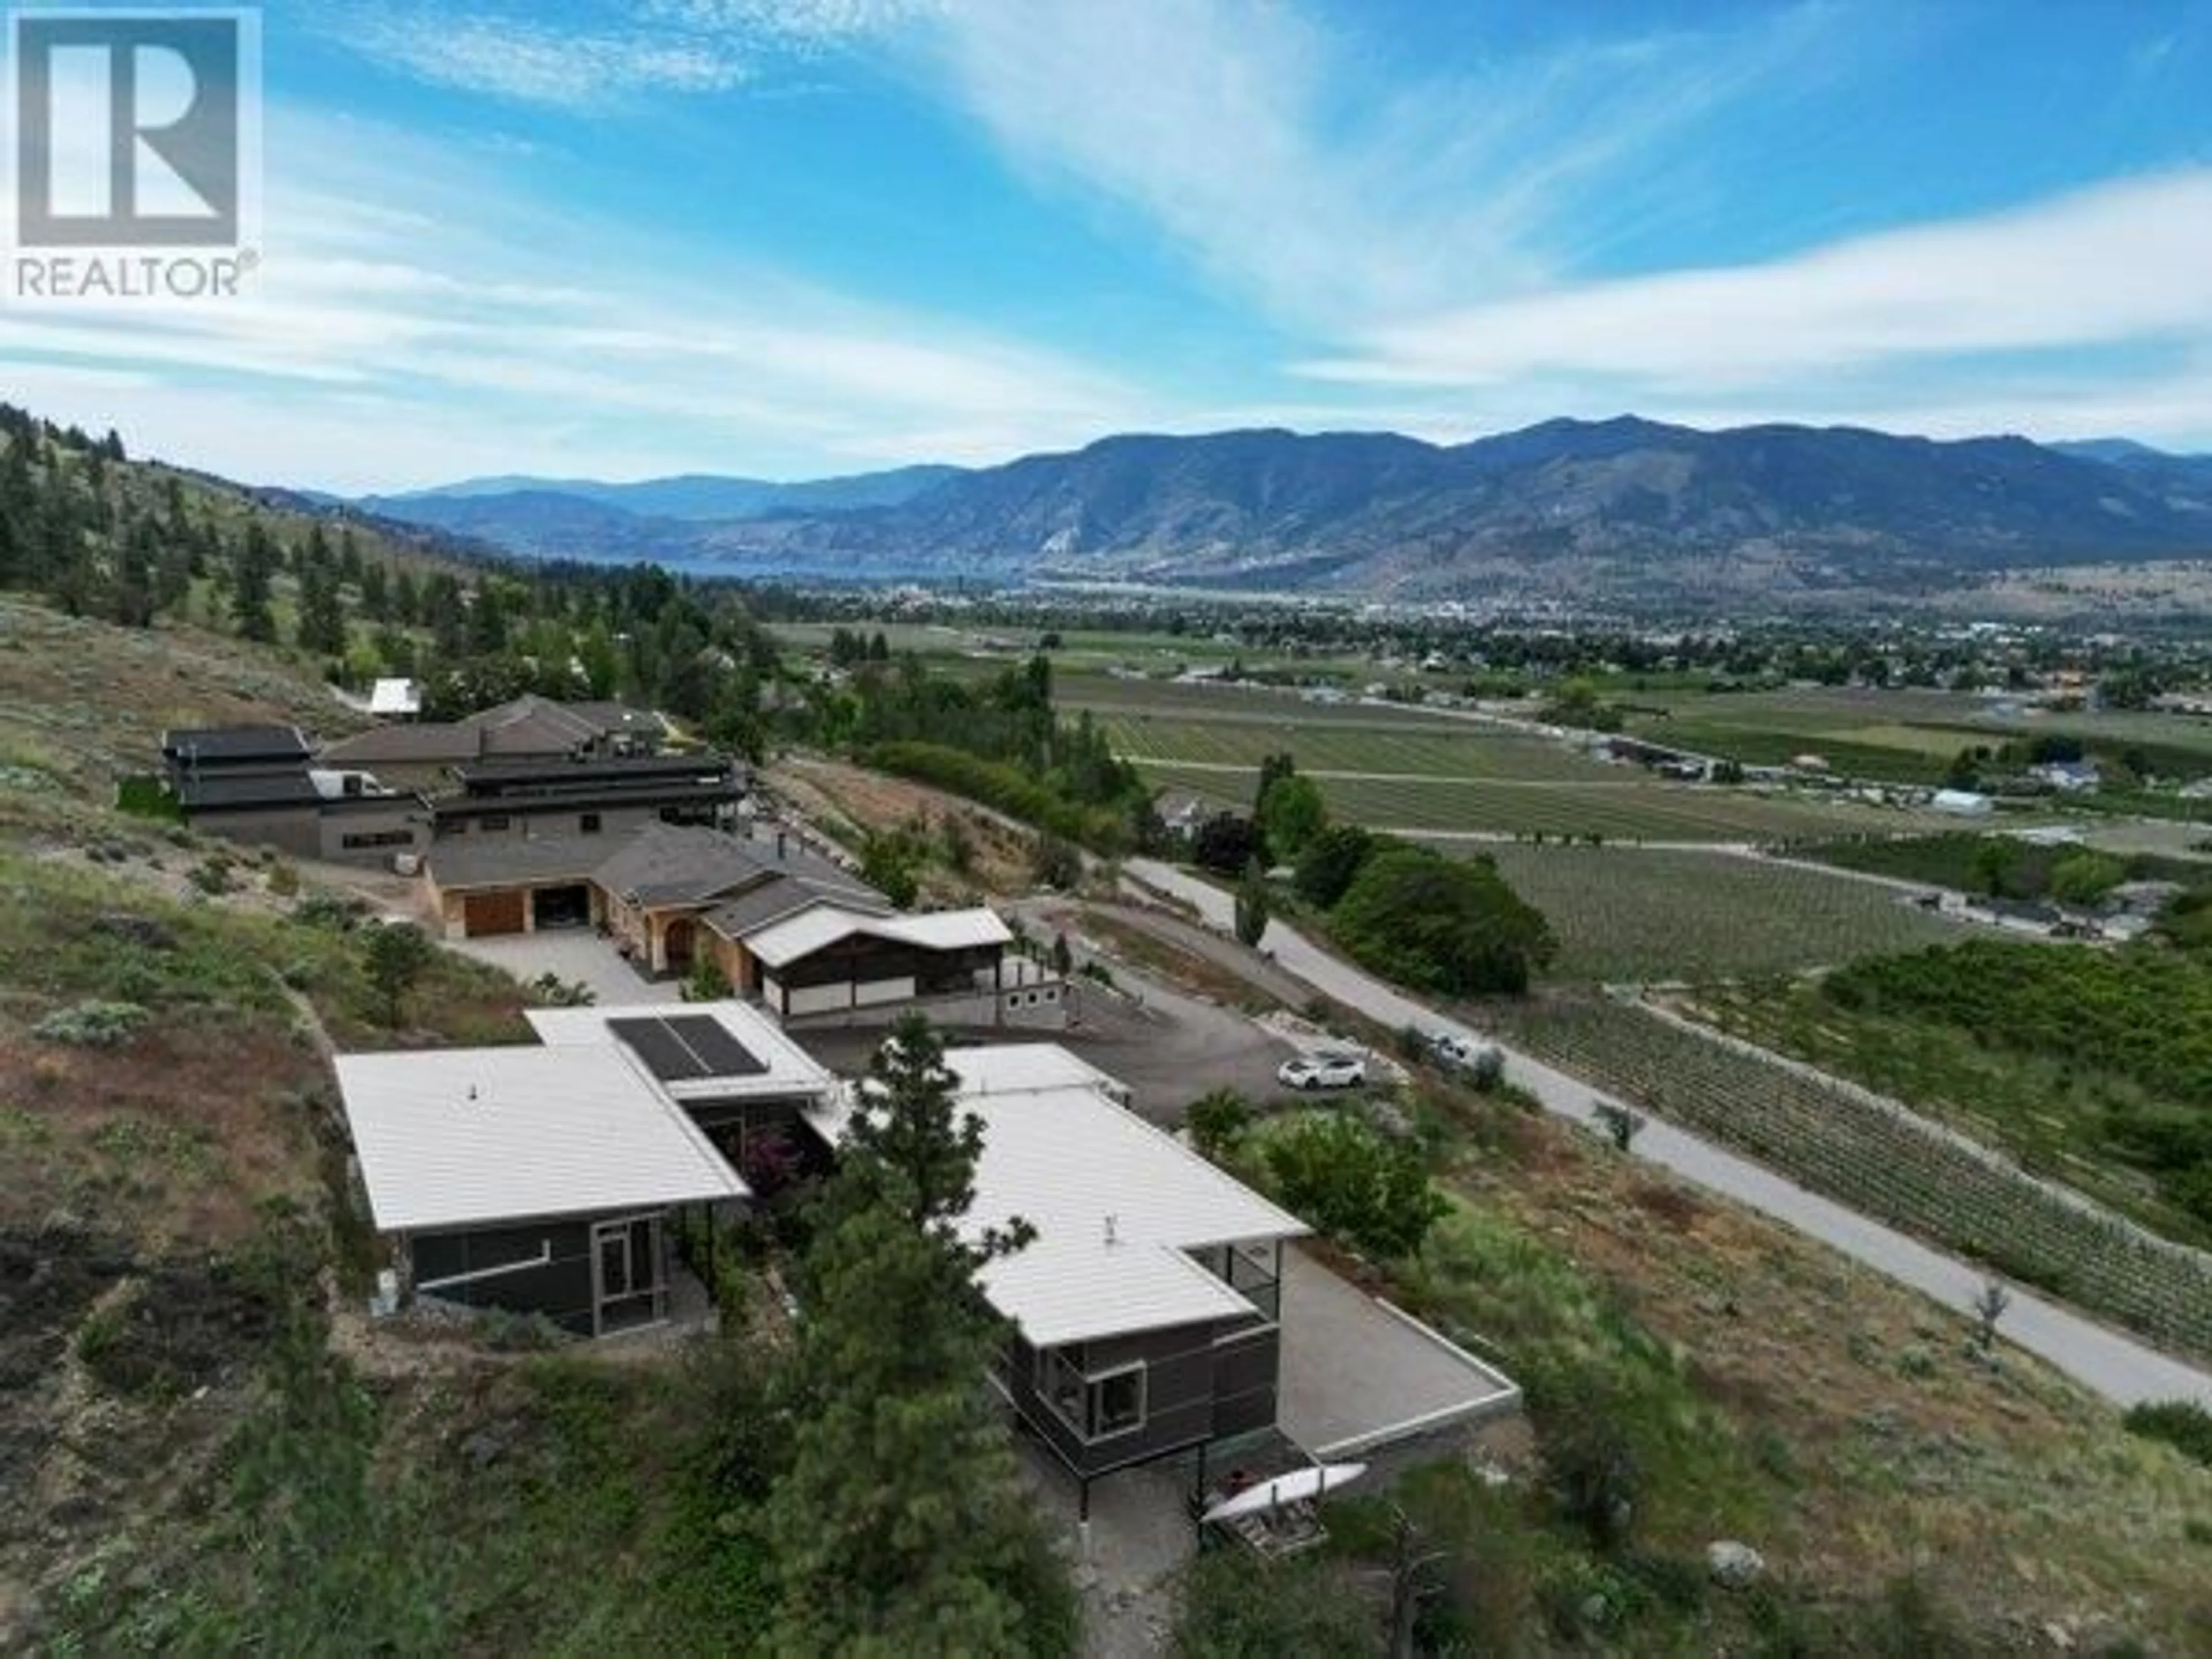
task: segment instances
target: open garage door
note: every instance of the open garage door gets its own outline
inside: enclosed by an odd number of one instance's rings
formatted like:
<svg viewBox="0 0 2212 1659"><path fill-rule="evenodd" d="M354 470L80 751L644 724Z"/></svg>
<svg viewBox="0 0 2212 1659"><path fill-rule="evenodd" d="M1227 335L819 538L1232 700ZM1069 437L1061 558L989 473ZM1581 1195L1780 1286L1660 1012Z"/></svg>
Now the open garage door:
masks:
<svg viewBox="0 0 2212 1659"><path fill-rule="evenodd" d="M526 894L520 890L469 894L465 899L465 935L472 938L526 932Z"/></svg>
<svg viewBox="0 0 2212 1659"><path fill-rule="evenodd" d="M576 884L538 889L532 896L534 928L541 931L553 928L589 926L591 919L590 890L587 884Z"/></svg>

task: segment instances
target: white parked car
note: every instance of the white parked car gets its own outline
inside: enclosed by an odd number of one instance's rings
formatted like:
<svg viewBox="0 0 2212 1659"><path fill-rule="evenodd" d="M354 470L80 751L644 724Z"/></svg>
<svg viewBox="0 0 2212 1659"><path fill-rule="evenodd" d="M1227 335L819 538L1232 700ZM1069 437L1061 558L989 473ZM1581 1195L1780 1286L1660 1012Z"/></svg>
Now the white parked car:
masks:
<svg viewBox="0 0 2212 1659"><path fill-rule="evenodd" d="M1284 1062L1278 1071L1279 1080L1288 1086L1301 1089L1343 1088L1361 1085L1366 1079L1364 1060L1356 1056L1318 1054L1304 1054Z"/></svg>

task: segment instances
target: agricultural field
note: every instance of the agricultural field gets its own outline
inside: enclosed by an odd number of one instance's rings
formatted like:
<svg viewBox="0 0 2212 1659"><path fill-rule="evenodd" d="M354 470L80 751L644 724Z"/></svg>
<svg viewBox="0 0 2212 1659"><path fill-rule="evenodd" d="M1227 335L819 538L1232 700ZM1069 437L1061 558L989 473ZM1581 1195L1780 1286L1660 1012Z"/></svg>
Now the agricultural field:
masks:
<svg viewBox="0 0 2212 1659"><path fill-rule="evenodd" d="M2050 711L2002 696L1921 690L1795 688L1773 691L1621 693L1630 733L1650 740L1757 764L1783 764L1806 752L1818 754L1839 773L1903 782L1936 784L1961 748L2069 737L2101 750L2140 749L2161 770L2191 776L2212 770L2212 719L2133 711Z"/></svg>
<svg viewBox="0 0 2212 1659"><path fill-rule="evenodd" d="M1662 1116L1735 1147L1831 1198L2051 1293L2186 1356L2212 1358L2212 1264L2048 1191L2024 1175L1860 1096L1684 1030L1639 1008L1600 997L1571 994L1485 1006L1477 1016L1516 1043Z"/></svg>
<svg viewBox="0 0 2212 1659"><path fill-rule="evenodd" d="M1304 709L1295 705L1283 708L1280 719L1239 718L1200 720L1117 712L1097 715L1117 753L1138 763L1256 769L1266 755L1288 750L1301 770L1308 773L1616 783L1638 781L1638 775L1555 742L1494 727L1431 726L1370 710L1370 720L1302 720Z"/></svg>
<svg viewBox="0 0 2212 1659"><path fill-rule="evenodd" d="M1641 982L1716 980L1797 972L1873 954L1958 940L1960 927L1906 902L1902 895L1873 884L1723 852L1510 843L1483 847L1518 894L1545 914L1560 945L1549 976L1568 980Z"/></svg>
<svg viewBox="0 0 2212 1659"><path fill-rule="evenodd" d="M1611 769L1595 781L1404 776L1343 776L1307 768L1300 767L1319 783L1334 818L1370 827L1483 841L1538 836L1557 839L1597 836L1607 842L1744 842L1853 833L1893 833L1921 827L1925 820L1901 811L1809 798L1665 782L1626 769ZM1139 763L1148 780L1248 811L1257 779L1257 768Z"/></svg>
<svg viewBox="0 0 2212 1659"><path fill-rule="evenodd" d="M1701 991L1698 1014L1723 1029L1900 1100L2166 1235L2201 1247L2212 1246L2212 1123L2206 1119L2212 1076L2204 1036L2212 1000L2212 969L2187 954L2143 946L2111 952L1983 939L1951 952L1867 959L1818 986L1753 982Z"/></svg>

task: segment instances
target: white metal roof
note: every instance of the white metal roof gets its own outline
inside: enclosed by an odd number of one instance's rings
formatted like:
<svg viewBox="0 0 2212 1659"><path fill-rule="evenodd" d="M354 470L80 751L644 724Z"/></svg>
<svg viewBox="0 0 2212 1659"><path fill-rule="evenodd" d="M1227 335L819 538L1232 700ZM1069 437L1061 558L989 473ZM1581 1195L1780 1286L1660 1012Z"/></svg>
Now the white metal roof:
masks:
<svg viewBox="0 0 2212 1659"><path fill-rule="evenodd" d="M369 699L369 712L377 714L416 714L421 709L421 691L413 679L403 678L381 678L374 682Z"/></svg>
<svg viewBox="0 0 2212 1659"><path fill-rule="evenodd" d="M1251 1305L1184 1253L1200 1246L1303 1235L1306 1225L1108 1097L1110 1079L1054 1044L948 1050L947 1066L963 1080L960 1103L984 1122L974 1204L962 1224L970 1237L1018 1215L1038 1229L1026 1249L988 1265L980 1276L988 1298L1036 1346L1045 1346L1250 1313Z"/></svg>
<svg viewBox="0 0 2212 1659"><path fill-rule="evenodd" d="M611 1042L596 1047L507 1048L339 1055L335 1066L375 1222L380 1231L407 1231L748 1196L748 1189L687 1117Z"/></svg>
<svg viewBox="0 0 2212 1659"><path fill-rule="evenodd" d="M1030 1042L952 1048L945 1054L946 1066L959 1079L963 1095L970 1096L1068 1087L1099 1087L1118 1100L1127 1092L1119 1081L1056 1042Z"/></svg>
<svg viewBox="0 0 2212 1659"><path fill-rule="evenodd" d="M1012 936L1002 920L988 906L918 915L868 915L823 902L779 921L744 939L745 948L769 968L781 967L857 933L928 949L945 950L1007 943Z"/></svg>
<svg viewBox="0 0 2212 1659"><path fill-rule="evenodd" d="M528 1009L524 1013L542 1042L551 1048L612 1048L620 1041L608 1027L614 1021L708 1016L714 1018L765 1067L761 1072L663 1082L659 1086L675 1101L729 1100L750 1097L829 1097L837 1088L836 1078L782 1032L774 1021L745 1003L726 1000L704 1003Z"/></svg>

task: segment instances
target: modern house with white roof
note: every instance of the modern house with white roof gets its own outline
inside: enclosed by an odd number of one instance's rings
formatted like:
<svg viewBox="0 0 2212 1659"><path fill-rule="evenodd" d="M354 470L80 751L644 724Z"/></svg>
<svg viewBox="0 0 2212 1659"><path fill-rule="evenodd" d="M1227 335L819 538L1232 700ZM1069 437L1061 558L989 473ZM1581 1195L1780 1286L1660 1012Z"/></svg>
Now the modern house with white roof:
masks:
<svg viewBox="0 0 2212 1659"><path fill-rule="evenodd" d="M728 1003L532 1011L542 1045L339 1055L336 1068L374 1225L389 1244L406 1293L541 1316L580 1335L598 1336L659 1322L667 1316L672 1279L670 1217L682 1208L739 1205L752 1195L738 1169L755 1139L796 1129L836 1090L836 1081L754 1009Z"/></svg>
<svg viewBox="0 0 2212 1659"><path fill-rule="evenodd" d="M988 1301L1014 1328L995 1382L1016 1413L1069 1469L1085 1492L1097 1477L1275 1426L1280 1368L1282 1245L1309 1228L1122 1104L1114 1080L1055 1044L949 1049L945 1064L960 1079L960 1105L984 1125L972 1206L962 1224L975 1237L1018 1216L1036 1230L1027 1248L988 1264L979 1277ZM816 1115L832 1139L841 1132L840 1105Z"/></svg>

